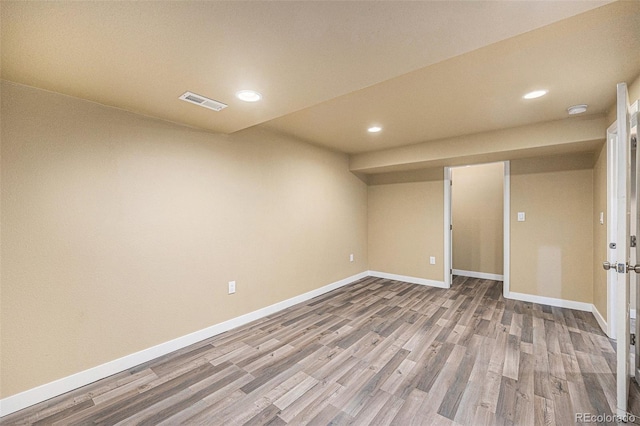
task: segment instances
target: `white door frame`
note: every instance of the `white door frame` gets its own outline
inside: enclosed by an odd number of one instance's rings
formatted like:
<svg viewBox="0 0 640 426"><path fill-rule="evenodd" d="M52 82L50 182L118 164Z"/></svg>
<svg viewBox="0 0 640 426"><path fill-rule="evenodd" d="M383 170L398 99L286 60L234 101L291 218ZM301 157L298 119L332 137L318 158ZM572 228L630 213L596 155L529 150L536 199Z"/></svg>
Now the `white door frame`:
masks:
<svg viewBox="0 0 640 426"><path fill-rule="evenodd" d="M451 229L452 221L452 201L451 174L452 167L444 167L444 263L444 280L445 288L450 288L452 283L452 233Z"/></svg>
<svg viewBox="0 0 640 426"><path fill-rule="evenodd" d="M508 297L510 289L510 161L473 164L477 165L503 163L504 174L503 185L503 291L504 297ZM452 255L452 234L451 230L452 220L452 192L451 179L453 166L446 166L444 169L444 282L446 288L451 288Z"/></svg>
<svg viewBox="0 0 640 426"><path fill-rule="evenodd" d="M510 217L511 219L510 210L510 161L504 161L504 170L503 189L504 193L503 198L503 227L504 225L503 234L503 298L509 298L510 294Z"/></svg>

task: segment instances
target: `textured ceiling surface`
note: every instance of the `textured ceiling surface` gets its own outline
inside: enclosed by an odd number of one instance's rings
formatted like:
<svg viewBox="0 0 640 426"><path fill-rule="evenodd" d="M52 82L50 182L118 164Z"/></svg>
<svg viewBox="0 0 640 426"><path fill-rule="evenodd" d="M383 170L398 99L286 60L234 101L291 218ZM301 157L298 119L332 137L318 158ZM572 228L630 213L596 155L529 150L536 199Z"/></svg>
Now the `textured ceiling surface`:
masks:
<svg viewBox="0 0 640 426"><path fill-rule="evenodd" d="M633 78L640 73L640 32L628 28L640 28L640 1L610 3L605 1L439 2L21 2L0 2L1 78L216 132L230 133L259 124L338 151L358 153L566 117L566 106L577 103L589 103L591 113L602 113L613 103L615 83ZM187 90L227 103L229 107L218 113L177 100ZM246 87L263 93L263 101L244 104L233 95ZM521 97L528 89L548 88L549 96L525 103ZM366 127L378 123L384 130L377 135L367 134Z"/></svg>

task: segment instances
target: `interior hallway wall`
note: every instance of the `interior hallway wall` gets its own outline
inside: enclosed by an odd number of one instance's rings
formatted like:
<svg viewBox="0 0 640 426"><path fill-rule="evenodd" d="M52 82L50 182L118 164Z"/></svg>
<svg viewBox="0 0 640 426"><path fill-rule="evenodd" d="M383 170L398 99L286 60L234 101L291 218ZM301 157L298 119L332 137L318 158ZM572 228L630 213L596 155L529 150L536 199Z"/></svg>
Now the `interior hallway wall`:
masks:
<svg viewBox="0 0 640 426"><path fill-rule="evenodd" d="M452 185L453 263L453 269L498 275L503 275L503 249L504 245L503 230L504 167L503 163L493 163L462 167L452 168Z"/></svg>
<svg viewBox="0 0 640 426"><path fill-rule="evenodd" d="M601 150L597 153L596 158L593 175L594 205L592 218L594 239L593 256L593 302L596 308L606 322L607 316L607 276L606 271L602 268L602 264L607 258L607 148L605 143ZM600 215L601 211L603 215L603 224L600 223Z"/></svg>
<svg viewBox="0 0 640 426"><path fill-rule="evenodd" d="M368 249L370 270L438 281L444 281L443 264L444 183L443 168L422 171L420 182L409 182L393 184L384 183L384 178L372 182L368 189ZM429 263L429 256L433 256L437 259L435 266Z"/></svg>
<svg viewBox="0 0 640 426"><path fill-rule="evenodd" d="M511 162L511 276L510 291L515 292L593 304L593 267L585 267L585 259L593 259L593 196L593 153L515 160ZM525 212L525 222L517 222L517 212Z"/></svg>

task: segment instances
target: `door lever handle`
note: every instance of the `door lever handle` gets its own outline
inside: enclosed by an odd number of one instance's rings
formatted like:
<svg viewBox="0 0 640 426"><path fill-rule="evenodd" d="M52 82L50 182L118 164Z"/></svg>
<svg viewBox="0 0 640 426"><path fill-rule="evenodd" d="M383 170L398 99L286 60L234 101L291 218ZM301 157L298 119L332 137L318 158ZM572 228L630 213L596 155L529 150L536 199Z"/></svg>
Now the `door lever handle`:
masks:
<svg viewBox="0 0 640 426"><path fill-rule="evenodd" d="M628 263L627 265L627 272L631 272L632 271L640 274L640 264L637 264L633 266L630 266Z"/></svg>

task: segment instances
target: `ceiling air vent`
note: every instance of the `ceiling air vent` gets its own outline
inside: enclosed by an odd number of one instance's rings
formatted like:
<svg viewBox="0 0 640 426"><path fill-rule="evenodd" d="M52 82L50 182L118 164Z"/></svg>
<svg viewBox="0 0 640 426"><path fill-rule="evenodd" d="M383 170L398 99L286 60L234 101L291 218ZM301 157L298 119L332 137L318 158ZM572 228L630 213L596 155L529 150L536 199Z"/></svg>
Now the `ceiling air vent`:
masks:
<svg viewBox="0 0 640 426"><path fill-rule="evenodd" d="M205 97L188 91L179 97L179 99L216 111L219 111L227 107L228 105Z"/></svg>

